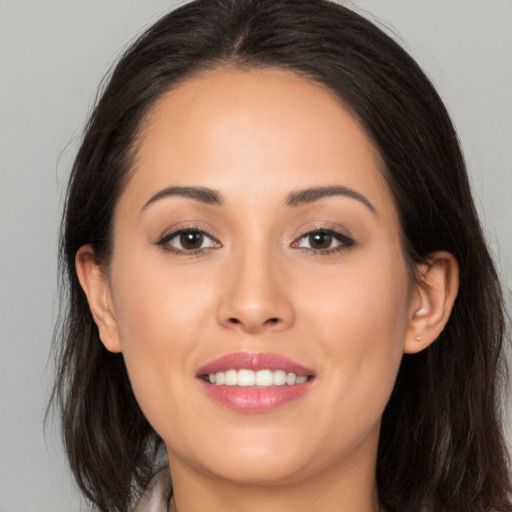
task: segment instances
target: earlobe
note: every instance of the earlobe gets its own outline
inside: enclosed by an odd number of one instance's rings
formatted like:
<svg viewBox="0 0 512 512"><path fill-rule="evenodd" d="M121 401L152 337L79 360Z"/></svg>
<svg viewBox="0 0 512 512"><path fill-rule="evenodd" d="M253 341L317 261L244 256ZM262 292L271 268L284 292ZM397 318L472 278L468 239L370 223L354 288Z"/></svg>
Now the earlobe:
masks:
<svg viewBox="0 0 512 512"><path fill-rule="evenodd" d="M420 266L419 275L411 305L409 326L404 346L404 352L411 354L419 352L427 347L437 339L448 321L457 295L459 283L459 271L457 261L453 255L445 251L438 251L429 255L427 263Z"/></svg>
<svg viewBox="0 0 512 512"><path fill-rule="evenodd" d="M82 288L87 298L90 310L93 318L98 328L101 341L107 349L112 352L121 352L121 346L118 332L117 323L111 292L109 281L95 255L93 248L89 245L85 245L80 248L75 257L75 264L78 277Z"/></svg>

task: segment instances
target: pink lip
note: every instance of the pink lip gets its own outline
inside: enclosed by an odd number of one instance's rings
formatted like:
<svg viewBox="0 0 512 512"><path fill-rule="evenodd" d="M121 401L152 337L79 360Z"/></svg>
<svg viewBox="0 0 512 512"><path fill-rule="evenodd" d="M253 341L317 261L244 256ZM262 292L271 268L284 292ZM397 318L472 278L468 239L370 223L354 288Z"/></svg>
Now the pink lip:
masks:
<svg viewBox="0 0 512 512"><path fill-rule="evenodd" d="M200 368L197 373L198 381L203 387L209 397L227 408L240 412L251 413L262 413L269 412L304 395L310 389L314 379L310 378L303 384L266 387L267 388L229 386L212 384L201 378L208 374L230 370L249 369L256 371L264 369L276 370L281 369L288 373L292 372L299 376L314 376L314 371L294 362L283 356L272 353L264 353L254 354L241 352L227 355L215 360Z"/></svg>
<svg viewBox="0 0 512 512"><path fill-rule="evenodd" d="M260 353L255 353L240 352L227 355L214 360L199 369L196 376L207 375L211 373L222 372L232 369L238 370L241 369L249 369L255 371L264 369L277 370L281 369L289 373L294 373L298 376L305 376L314 375L314 371L299 364L281 355L270 352Z"/></svg>

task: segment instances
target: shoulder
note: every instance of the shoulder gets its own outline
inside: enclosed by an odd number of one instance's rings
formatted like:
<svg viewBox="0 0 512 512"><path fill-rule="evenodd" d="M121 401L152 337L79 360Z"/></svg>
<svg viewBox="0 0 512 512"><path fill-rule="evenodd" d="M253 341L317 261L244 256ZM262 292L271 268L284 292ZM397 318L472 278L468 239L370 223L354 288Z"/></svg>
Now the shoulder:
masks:
<svg viewBox="0 0 512 512"><path fill-rule="evenodd" d="M157 472L140 498L135 505L131 512L167 512L169 504L169 500L172 488L171 483L171 479L169 469L166 467Z"/></svg>

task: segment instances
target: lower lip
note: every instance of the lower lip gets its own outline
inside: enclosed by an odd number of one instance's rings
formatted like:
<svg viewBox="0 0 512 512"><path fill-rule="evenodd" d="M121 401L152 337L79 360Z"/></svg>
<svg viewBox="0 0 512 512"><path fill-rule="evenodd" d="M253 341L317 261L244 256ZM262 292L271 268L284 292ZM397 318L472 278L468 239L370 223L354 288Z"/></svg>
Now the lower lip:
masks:
<svg viewBox="0 0 512 512"><path fill-rule="evenodd" d="M249 413L263 413L272 411L287 403L299 398L307 392L310 387L311 379L302 384L277 386L265 388L257 388L217 385L211 384L201 379L199 379L208 395L217 402L235 411Z"/></svg>

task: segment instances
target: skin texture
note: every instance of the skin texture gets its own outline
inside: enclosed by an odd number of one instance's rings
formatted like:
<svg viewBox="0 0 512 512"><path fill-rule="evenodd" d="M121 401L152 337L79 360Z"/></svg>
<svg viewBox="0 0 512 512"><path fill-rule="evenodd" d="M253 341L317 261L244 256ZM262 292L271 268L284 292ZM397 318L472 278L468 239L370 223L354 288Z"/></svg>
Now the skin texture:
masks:
<svg viewBox="0 0 512 512"><path fill-rule="evenodd" d="M100 268L89 245L77 253L77 270L105 347L123 353L135 395L148 420L165 441L176 494L170 510L193 512L203 510L206 502L210 511L378 511L374 471L381 416L391 392L403 353L423 350L438 336L448 319L457 289L457 265L450 253L436 253L419 269L419 282L411 282L402 250L400 228L394 201L382 173L380 157L356 119L326 89L286 71L273 69L246 71L219 68L185 82L159 100L145 121L130 181L118 202L114 222L114 249L109 268ZM314 370L315 377L305 395L267 413L251 414L230 410L209 398L197 376L198 368L218 357L238 351L278 353ZM352 196L334 195L294 206L285 204L290 193L309 187L346 186L370 201L372 208ZM207 187L222 196L222 205L210 204L188 197L166 195L146 204L158 193L169 187ZM206 232L200 252L187 252L176 237L159 244L164 236L190 227ZM350 245L333 239L329 248L311 251L307 232L330 229L354 241Z"/></svg>

